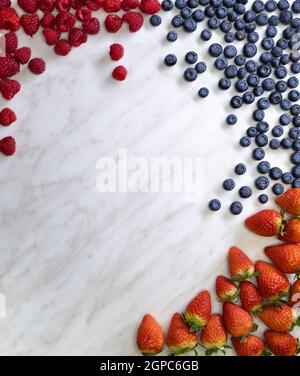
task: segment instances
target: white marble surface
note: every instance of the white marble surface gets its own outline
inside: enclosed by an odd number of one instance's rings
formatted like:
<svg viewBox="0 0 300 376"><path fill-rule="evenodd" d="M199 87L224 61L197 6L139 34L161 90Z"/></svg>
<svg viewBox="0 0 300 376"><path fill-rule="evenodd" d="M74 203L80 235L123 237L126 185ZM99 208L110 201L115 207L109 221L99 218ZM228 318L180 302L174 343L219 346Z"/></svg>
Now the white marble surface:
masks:
<svg viewBox="0 0 300 376"><path fill-rule="evenodd" d="M166 330L172 313L182 310L191 297L202 288L212 289L217 274L226 272L226 254L231 245L238 245L254 258L262 257L262 248L271 241L250 235L241 224L245 216L255 210L257 193L245 203L244 213L237 218L228 214L228 204L237 197L237 191L224 194L220 188L221 181L232 174L233 166L238 162L250 162L250 151L238 148L238 141L250 122L250 109L240 111L239 123L231 129L223 125L230 96L215 89L219 73L211 69L194 83L185 83L182 78L184 53L193 48L211 65L206 52L208 44L200 43L198 30L193 36L183 34L177 44L167 44L164 40L168 16L162 26L155 29L148 26L134 35L125 31L111 36L104 31L65 58L56 57L50 48L41 42L41 36L20 39L31 44L35 56L43 56L47 61L47 72L38 78L25 69L19 76L23 90L10 104L18 116L18 123L1 131L1 136L14 135L19 149L13 158L0 157L1 184L0 291L7 297L7 317L0 319L0 355L136 355L135 334L137 324L146 311L154 314ZM181 194L120 193L102 194L96 191L96 161L103 155L115 156L122 147L134 156L203 156L205 175L203 183L206 198L199 204L187 204ZM112 80L109 75L114 65L108 57L108 48L112 41L124 43L126 52L123 61L129 72L127 81L120 83ZM223 203L223 211L212 215L206 208L208 198L219 195ZM173 69L162 66L163 57L168 51L177 53L179 62ZM238 185L252 183L256 168L251 162L247 175L237 179ZM205 100L197 99L197 88L208 85L212 94ZM287 164L288 156L280 156L280 160ZM1 106L8 104L1 99Z"/></svg>

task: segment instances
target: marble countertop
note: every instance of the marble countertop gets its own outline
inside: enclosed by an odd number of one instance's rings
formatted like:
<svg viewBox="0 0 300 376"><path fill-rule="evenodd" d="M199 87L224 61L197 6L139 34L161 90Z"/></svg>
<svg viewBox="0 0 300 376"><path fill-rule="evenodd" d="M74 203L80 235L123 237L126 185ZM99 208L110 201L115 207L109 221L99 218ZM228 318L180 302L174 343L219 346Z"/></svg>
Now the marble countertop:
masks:
<svg viewBox="0 0 300 376"><path fill-rule="evenodd" d="M244 217L258 208L255 190L253 198L244 202L244 213L236 218L228 213L228 205L238 197L237 191L223 194L220 182L231 175L234 165L239 162L250 162L250 150L241 150L237 142L251 122L251 107L241 110L238 124L231 128L223 124L229 109L230 92L217 91L217 80L222 75L211 68L194 83L186 83L182 78L184 53L193 49L211 66L213 61L207 56L207 45L200 41L198 31L192 36L183 34L175 45L164 41L169 14L159 28L151 28L147 21L144 29L134 34L125 31L112 36L104 31L65 58L58 57L42 42L40 34L32 39L22 36L20 44L30 42L34 56L43 56L47 62L47 71L41 76L34 76L25 69L18 76L22 84L22 91L9 104L17 113L18 120L15 125L1 130L1 138L12 134L17 140L17 153L12 158L0 157L1 182L0 292L5 295L7 307L6 318L0 318L0 355L132 355L138 353L135 344L135 330L144 313L151 311L166 329L172 313L183 309L192 296L203 288L213 289L215 276L227 271L226 256L230 245L238 245L254 259L264 257L261 249L271 241L249 234L242 225ZM203 157L202 201L188 204L181 193L98 193L96 161L103 156L117 156L120 149L126 149L130 155L146 157L167 156ZM122 83L113 81L110 76L114 63L109 60L108 51L111 42L123 43L126 57L121 61L128 69L128 79ZM224 208L216 215L207 210L207 201L215 195L221 198ZM238 185L252 184L255 176L255 163L249 163L248 174L237 179ZM179 64L171 68L164 67L162 62L166 52L176 52ZM197 98L197 91L202 86L209 86L212 95L205 99ZM273 156L287 165L289 157ZM8 104L1 99L1 107Z"/></svg>

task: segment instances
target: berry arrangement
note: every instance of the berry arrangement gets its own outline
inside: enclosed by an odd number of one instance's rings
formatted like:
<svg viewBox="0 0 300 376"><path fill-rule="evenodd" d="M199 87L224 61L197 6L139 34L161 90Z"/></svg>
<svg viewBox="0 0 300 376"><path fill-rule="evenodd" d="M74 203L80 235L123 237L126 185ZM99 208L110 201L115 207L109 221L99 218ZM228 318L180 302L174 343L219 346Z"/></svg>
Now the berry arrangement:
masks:
<svg viewBox="0 0 300 376"><path fill-rule="evenodd" d="M246 219L245 225L249 230L258 235L268 237L276 237L283 242L265 248L264 252L271 262L259 260L254 263L243 251L236 247L231 247L228 254L228 266L230 277L222 276L217 276L215 284L215 292L217 297L222 305L222 314L212 313L211 304L211 294L206 290L201 291L191 300L182 314L176 312L172 318L165 338L161 327L153 316L146 314L139 326L137 333L137 345L143 355L156 355L162 351L165 342L171 355L178 355L193 351L197 356L199 345L203 348L206 355L212 355L219 352L226 354L226 349L233 347L238 356L259 356L263 355L292 356L300 352L299 343L296 337L291 333L296 326L300 326L300 318L295 317L296 309L300 303L300 188L292 188L276 199L277 204L282 210L263 210ZM253 334L258 329L260 321L267 327L263 339ZM231 335L231 347L227 342Z"/></svg>

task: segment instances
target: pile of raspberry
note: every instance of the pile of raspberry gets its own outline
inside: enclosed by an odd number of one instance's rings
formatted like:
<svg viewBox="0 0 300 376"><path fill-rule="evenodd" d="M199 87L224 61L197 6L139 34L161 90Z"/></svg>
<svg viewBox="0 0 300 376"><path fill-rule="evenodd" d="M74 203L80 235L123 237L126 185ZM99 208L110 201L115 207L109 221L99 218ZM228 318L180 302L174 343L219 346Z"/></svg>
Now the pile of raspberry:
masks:
<svg viewBox="0 0 300 376"><path fill-rule="evenodd" d="M42 34L47 45L52 46L56 55L66 56L75 48L87 42L89 35L94 35L100 33L100 20L92 14L97 11L108 13L104 22L105 27L108 32L115 33L121 29L123 23L127 24L130 32L136 32L142 28L144 21L143 14L156 14L160 9L160 3L156 0L18 0L18 10L13 7L10 0L0 0L0 31L5 33L5 51L0 51L0 91L4 99L11 100L21 90L21 84L12 77L19 73L22 66L27 66L32 73L38 75L43 73L47 67L45 61L39 57L33 57L29 46L19 46L17 32L23 32L32 37L42 28ZM7 156L15 153L16 145L14 137L5 137L0 142L0 151ZM12 109L5 107L0 112L0 125L9 126L17 120L16 115ZM116 43L111 45L109 53L113 61L119 61L124 55L124 49L122 45ZM113 69L112 76L115 80L124 81L128 72L124 66L120 65Z"/></svg>

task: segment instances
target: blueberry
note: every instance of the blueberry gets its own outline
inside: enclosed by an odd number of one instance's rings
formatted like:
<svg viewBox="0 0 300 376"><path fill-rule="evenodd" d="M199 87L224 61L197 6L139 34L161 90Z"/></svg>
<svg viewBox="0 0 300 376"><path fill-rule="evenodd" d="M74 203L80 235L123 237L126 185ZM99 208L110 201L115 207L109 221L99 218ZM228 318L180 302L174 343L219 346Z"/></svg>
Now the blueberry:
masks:
<svg viewBox="0 0 300 376"><path fill-rule="evenodd" d="M194 19L190 18L185 20L183 26L185 31L190 33L195 31L197 27L197 24Z"/></svg>
<svg viewBox="0 0 300 376"><path fill-rule="evenodd" d="M206 63L204 62L198 62L195 67L196 71L200 74L205 72L207 68Z"/></svg>
<svg viewBox="0 0 300 376"><path fill-rule="evenodd" d="M280 92L282 93L286 91L287 89L287 83L285 81L279 80L281 81L277 81L275 85L275 89Z"/></svg>
<svg viewBox="0 0 300 376"><path fill-rule="evenodd" d="M246 168L245 164L241 163L237 164L239 165L236 165L234 170L237 175L241 175L245 174L246 170Z"/></svg>
<svg viewBox="0 0 300 376"><path fill-rule="evenodd" d="M256 86L253 90L253 94L257 97L259 97L264 94L264 88L263 90L262 86L258 86L260 85Z"/></svg>
<svg viewBox="0 0 300 376"><path fill-rule="evenodd" d="M198 5L199 7L199 0L188 0L187 3L187 5L191 8L197 8Z"/></svg>
<svg viewBox="0 0 300 376"><path fill-rule="evenodd" d="M187 7L184 8L180 10L182 11L180 12L181 16L183 19L187 19L191 17L192 16L192 12L191 8Z"/></svg>
<svg viewBox="0 0 300 376"><path fill-rule="evenodd" d="M257 166L257 170L262 174L265 174L269 172L270 170L270 163L266 161L264 161L260 162Z"/></svg>
<svg viewBox="0 0 300 376"><path fill-rule="evenodd" d="M221 32L222 30L224 34L225 33L226 33L230 31L232 27L230 22L227 20L223 20L220 25Z"/></svg>
<svg viewBox="0 0 300 376"><path fill-rule="evenodd" d="M258 190L264 190L269 186L269 182L268 178L264 176L262 176L258 177L255 181L255 185Z"/></svg>
<svg viewBox="0 0 300 376"><path fill-rule="evenodd" d="M261 148L257 148L253 150L252 156L254 160L261 160L265 157L265 153L263 149Z"/></svg>
<svg viewBox="0 0 300 376"><path fill-rule="evenodd" d="M283 11L282 11L279 16L279 20L280 20L282 24L286 25L286 24L290 23L291 19L292 21L293 16L292 12L291 12L287 10Z"/></svg>
<svg viewBox="0 0 300 376"><path fill-rule="evenodd" d="M293 119L293 123L294 127L295 127L299 128L300 126L300 116L298 115L296 116L294 116Z"/></svg>
<svg viewBox="0 0 300 376"><path fill-rule="evenodd" d="M248 89L248 85L247 81L243 80L238 80L235 85L237 91L241 93L246 91Z"/></svg>
<svg viewBox="0 0 300 376"><path fill-rule="evenodd" d="M268 23L271 26L278 26L280 21L279 22L279 17L275 15L273 15L269 18Z"/></svg>
<svg viewBox="0 0 300 376"><path fill-rule="evenodd" d="M272 59L272 55L270 53L264 52L266 53L262 53L260 56L260 62L264 64L268 64L271 63Z"/></svg>
<svg viewBox="0 0 300 376"><path fill-rule="evenodd" d="M236 77L238 73L238 69L233 65L229 65L225 70L225 76L230 79L234 78Z"/></svg>
<svg viewBox="0 0 300 376"><path fill-rule="evenodd" d="M177 28L181 27L183 25L184 21L184 20L181 16L177 15L173 17L171 22L174 27Z"/></svg>
<svg viewBox="0 0 300 376"><path fill-rule="evenodd" d="M250 187L246 186L244 186L239 189L239 194L241 198L248 198L252 195L252 191Z"/></svg>
<svg viewBox="0 0 300 376"><path fill-rule="evenodd" d="M245 31L247 34L248 36L251 32L252 34L256 29L256 24L254 23L246 23L245 27Z"/></svg>
<svg viewBox="0 0 300 376"><path fill-rule="evenodd" d="M235 57L237 55L237 51L236 47L235 47L231 45L224 47L224 55L225 57L230 59Z"/></svg>
<svg viewBox="0 0 300 376"><path fill-rule="evenodd" d="M298 1L294 1L292 5L292 9L294 13L300 13L300 2Z"/></svg>
<svg viewBox="0 0 300 376"><path fill-rule="evenodd" d="M262 64L262 65L259 66L257 70L257 74L261 77L264 78L268 77L271 73L271 67L267 65Z"/></svg>
<svg viewBox="0 0 300 376"><path fill-rule="evenodd" d="M238 17L238 14L234 11L232 11L228 13L228 19L230 22L234 22Z"/></svg>
<svg viewBox="0 0 300 376"><path fill-rule="evenodd" d="M244 21L247 23L253 22L255 20L256 16L255 12L251 10L247 10L249 11L246 11L243 17Z"/></svg>
<svg viewBox="0 0 300 376"><path fill-rule="evenodd" d="M235 6L233 7L236 13L240 15L244 14L246 9L245 10L245 6L242 4L237 2L233 5Z"/></svg>
<svg viewBox="0 0 300 376"><path fill-rule="evenodd" d="M272 130L272 135L275 137L280 137L283 133L284 132L282 127L280 126L275 126Z"/></svg>
<svg viewBox="0 0 300 376"><path fill-rule="evenodd" d="M257 52L257 46L256 48L255 44L251 43L247 43L243 48L243 52L246 57L251 58L255 56Z"/></svg>
<svg viewBox="0 0 300 376"><path fill-rule="evenodd" d="M255 96L254 94L250 92L247 92L243 94L242 99L245 104L250 104L254 102L255 100Z"/></svg>
<svg viewBox="0 0 300 376"><path fill-rule="evenodd" d="M280 106L282 110L286 111L290 109L291 108L291 104L289 100L285 99L284 99L280 102Z"/></svg>
<svg viewBox="0 0 300 376"><path fill-rule="evenodd" d="M268 137L264 134L258 134L255 139L255 140L257 146L262 147L266 146L268 143Z"/></svg>
<svg viewBox="0 0 300 376"><path fill-rule="evenodd" d="M252 33L248 34L247 39L249 43L256 43L259 39L259 34L256 32L250 32Z"/></svg>
<svg viewBox="0 0 300 376"><path fill-rule="evenodd" d="M232 6L235 4L235 0L223 0L224 7L225 6L228 8L234 7Z"/></svg>
<svg viewBox="0 0 300 376"><path fill-rule="evenodd" d="M269 128L269 123L265 121L260 121L257 123L257 127L256 127L258 132L263 133L264 133L268 132Z"/></svg>
<svg viewBox="0 0 300 376"><path fill-rule="evenodd" d="M269 174L270 178L274 180L278 180L280 179L282 175L282 171L281 169L277 167L274 167L270 169Z"/></svg>
<svg viewBox="0 0 300 376"><path fill-rule="evenodd" d="M166 65L169 66L174 66L177 62L177 57L173 54L169 54L165 57L165 61L164 59Z"/></svg>
<svg viewBox="0 0 300 376"><path fill-rule="evenodd" d="M291 128L289 131L289 136L290 138L295 140L296 139L299 137L300 137L300 131L299 129L294 127L295 128Z"/></svg>
<svg viewBox="0 0 300 376"><path fill-rule="evenodd" d="M257 15L256 20L257 25L262 26L266 25L268 22L269 17L268 16L266 13L261 13Z"/></svg>
<svg viewBox="0 0 300 376"><path fill-rule="evenodd" d="M288 99L292 102L297 102L300 98L300 92L297 90L291 90L288 95Z"/></svg>
<svg viewBox="0 0 300 376"><path fill-rule="evenodd" d="M239 202L236 201L234 202L230 205L230 212L234 215L238 215L242 212L243 208L242 204Z"/></svg>
<svg viewBox="0 0 300 376"><path fill-rule="evenodd" d="M280 66L276 68L274 73L277 78L282 79L286 77L287 74L287 70L284 66Z"/></svg>
<svg viewBox="0 0 300 376"><path fill-rule="evenodd" d="M259 13L263 11L265 6L264 2L259 0L256 0L252 5L252 9L255 13Z"/></svg>
<svg viewBox="0 0 300 376"><path fill-rule="evenodd" d="M215 60L215 67L219 70L223 70L227 67L228 63L226 58L220 57Z"/></svg>
<svg viewBox="0 0 300 376"><path fill-rule="evenodd" d="M237 31L236 31L235 35L235 39L239 41L241 41L245 39L246 35L244 30L239 30Z"/></svg>
<svg viewBox="0 0 300 376"><path fill-rule="evenodd" d="M279 61L281 65L287 65L289 62L289 56L288 54L284 54L281 56Z"/></svg>
<svg viewBox="0 0 300 376"><path fill-rule="evenodd" d="M298 152L294 152L290 157L291 163L296 165L299 164L300 164L300 151L296 151Z"/></svg>
<svg viewBox="0 0 300 376"><path fill-rule="evenodd" d="M262 85L264 89L264 90L269 91L270 91L274 90L275 86L275 81L271 78L267 78L263 80Z"/></svg>
<svg viewBox="0 0 300 376"><path fill-rule="evenodd" d="M280 38L276 43L276 45L283 49L286 49L288 46L288 41L286 39L282 38Z"/></svg>
<svg viewBox="0 0 300 376"><path fill-rule="evenodd" d="M216 11L214 7L212 6L207 6L205 9L205 15L209 18L213 17L214 16Z"/></svg>
<svg viewBox="0 0 300 376"><path fill-rule="evenodd" d="M288 138L285 138L281 140L281 144L282 148L287 149L291 148L292 146L292 140Z"/></svg>
<svg viewBox="0 0 300 376"><path fill-rule="evenodd" d="M223 187L225 190L230 191L234 189L235 185L235 183L233 179L226 179L223 183Z"/></svg>
<svg viewBox="0 0 300 376"><path fill-rule="evenodd" d="M224 38L227 43L230 43L234 41L235 39L235 35L234 33L229 31L229 32L226 33Z"/></svg>
<svg viewBox="0 0 300 376"><path fill-rule="evenodd" d="M218 29L220 25L220 22L218 18L217 17L213 17L209 19L207 23L208 27L213 30Z"/></svg>
<svg viewBox="0 0 300 376"><path fill-rule="evenodd" d="M200 5L201 5L205 6L209 4L210 0L199 0Z"/></svg>
<svg viewBox="0 0 300 376"><path fill-rule="evenodd" d="M280 124L284 126L288 125L291 121L291 119L290 115L286 114L282 114L279 119Z"/></svg>
<svg viewBox="0 0 300 376"><path fill-rule="evenodd" d="M271 52L274 57L280 57L283 53L283 52L282 48L281 48L277 46L276 46L272 48Z"/></svg>
<svg viewBox="0 0 300 376"><path fill-rule="evenodd" d="M244 56L242 55L237 55L234 60L235 64L238 66L243 66L245 64L246 60Z"/></svg>
<svg viewBox="0 0 300 376"><path fill-rule="evenodd" d="M300 114L300 106L297 104L295 104L291 106L290 111L291 115L294 115L295 116Z"/></svg>
<svg viewBox="0 0 300 376"><path fill-rule="evenodd" d="M287 10L290 6L289 1L285 0L279 0L278 3L278 8L281 10Z"/></svg>
<svg viewBox="0 0 300 376"><path fill-rule="evenodd" d="M158 15L152 15L150 18L150 22L152 26L159 26L161 24L162 20L160 16Z"/></svg>
<svg viewBox="0 0 300 376"><path fill-rule="evenodd" d="M300 139L297 139L293 141L292 146L293 150L298 151L300 151Z"/></svg>
<svg viewBox="0 0 300 376"><path fill-rule="evenodd" d="M245 23L246 25L245 21L241 19L237 19L234 24L236 30L244 30L245 28Z"/></svg>
<svg viewBox="0 0 300 376"><path fill-rule="evenodd" d="M247 82L249 86L254 87L255 87L259 84L260 80L260 78L255 74L250 74L247 78Z"/></svg>
<svg viewBox="0 0 300 376"><path fill-rule="evenodd" d="M218 57L222 54L223 50L222 46L220 44L216 43L212 44L209 48L209 51L210 55L214 57Z"/></svg>
<svg viewBox="0 0 300 376"><path fill-rule="evenodd" d="M269 26L266 30L266 36L272 38L273 38L277 35L278 31L276 27L274 26Z"/></svg>
<svg viewBox="0 0 300 376"><path fill-rule="evenodd" d="M221 202L217 199L212 199L209 203L208 205L210 210L213 211L218 211L221 207Z"/></svg>
<svg viewBox="0 0 300 376"><path fill-rule="evenodd" d="M262 121L265 117L265 112L262 110L257 109L257 110L254 111L253 115L253 119L257 121Z"/></svg>
<svg viewBox="0 0 300 376"><path fill-rule="evenodd" d="M291 184L293 180L293 175L289 172L285 172L287 173L283 173L281 177L282 182L285 184Z"/></svg>
<svg viewBox="0 0 300 376"><path fill-rule="evenodd" d="M236 115L232 114L231 114L227 116L226 121L228 125L235 125L237 123L237 119Z"/></svg>
<svg viewBox="0 0 300 376"><path fill-rule="evenodd" d="M284 188L282 184L278 183L277 183L273 185L272 190L275 195L280 195L284 192Z"/></svg>
<svg viewBox="0 0 300 376"><path fill-rule="evenodd" d="M187 0L175 0L175 7L179 9L181 9L185 7L187 3Z"/></svg>
<svg viewBox="0 0 300 376"><path fill-rule="evenodd" d="M266 98L263 98L259 99L257 103L257 107L262 110L264 110L268 108L270 104L268 99Z"/></svg>
<svg viewBox="0 0 300 376"><path fill-rule="evenodd" d="M231 81L227 78L222 78L221 80L220 78L218 85L220 89L225 90L229 89L231 86Z"/></svg>
<svg viewBox="0 0 300 376"><path fill-rule="evenodd" d="M165 11L168 11L172 9L173 7L173 1L171 0L163 0L161 4L161 8Z"/></svg>
<svg viewBox="0 0 300 376"><path fill-rule="evenodd" d="M173 42L177 40L178 36L178 35L175 31L172 31L168 32L167 36L167 40L170 42Z"/></svg>
<svg viewBox="0 0 300 376"><path fill-rule="evenodd" d="M193 51L188 51L190 52L186 53L185 57L185 61L189 64L193 64L197 62L198 58L198 57L197 53Z"/></svg>
<svg viewBox="0 0 300 376"><path fill-rule="evenodd" d="M231 107L237 109L241 107L243 102L242 103L242 98L239 96L236 96L232 97L232 98L230 102Z"/></svg>
<svg viewBox="0 0 300 376"><path fill-rule="evenodd" d="M250 146L251 142L251 139L249 137L245 136L241 138L240 143L241 146L246 147Z"/></svg>
<svg viewBox="0 0 300 376"><path fill-rule="evenodd" d="M205 41L206 41L210 40L212 36L212 32L210 30L206 29L204 29L203 31L202 29L201 36L200 34L202 40Z"/></svg>
<svg viewBox="0 0 300 376"><path fill-rule="evenodd" d="M264 204L268 202L268 196L266 194L263 194L259 195L258 199L260 203Z"/></svg>
<svg viewBox="0 0 300 376"><path fill-rule="evenodd" d="M248 60L246 64L245 63L245 67L247 71L247 72L252 73L256 72L258 67L257 63L253 60Z"/></svg>
<svg viewBox="0 0 300 376"><path fill-rule="evenodd" d="M281 145L279 140L277 139L272 139L269 144L270 148L274 150L276 150L280 148L280 144Z"/></svg>
<svg viewBox="0 0 300 376"><path fill-rule="evenodd" d="M199 97L204 98L208 96L209 94L209 90L207 88L203 87L198 91L198 93Z"/></svg>
<svg viewBox="0 0 300 376"><path fill-rule="evenodd" d="M255 137L257 133L257 131L255 127L249 127L247 130L247 136L250 137Z"/></svg>
<svg viewBox="0 0 300 376"><path fill-rule="evenodd" d="M221 6L222 2L222 0L210 0L210 4L214 7L217 8Z"/></svg>
<svg viewBox="0 0 300 376"><path fill-rule="evenodd" d="M294 179L292 183L292 187L295 188L300 188L300 179Z"/></svg>
<svg viewBox="0 0 300 376"><path fill-rule="evenodd" d="M279 104L281 102L282 98L282 94L280 92L274 91L269 95L269 99L270 103L275 104Z"/></svg>
<svg viewBox="0 0 300 376"><path fill-rule="evenodd" d="M195 21L197 22L201 22L205 17L204 12L202 10L198 9L194 11L192 15L192 16L194 20Z"/></svg>
<svg viewBox="0 0 300 376"><path fill-rule="evenodd" d="M196 80L197 76L197 70L194 68L187 68L184 73L184 77L186 81L191 82L195 80Z"/></svg>

